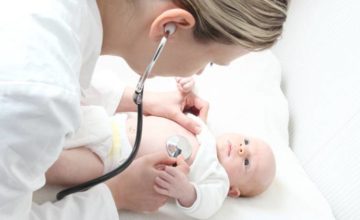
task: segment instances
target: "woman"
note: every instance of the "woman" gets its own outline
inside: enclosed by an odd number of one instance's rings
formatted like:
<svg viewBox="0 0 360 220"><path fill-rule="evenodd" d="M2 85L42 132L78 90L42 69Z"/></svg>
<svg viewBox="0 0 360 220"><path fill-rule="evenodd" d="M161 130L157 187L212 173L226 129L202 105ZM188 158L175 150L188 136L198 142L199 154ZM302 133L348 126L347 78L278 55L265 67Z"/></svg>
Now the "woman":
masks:
<svg viewBox="0 0 360 220"><path fill-rule="evenodd" d="M44 173L58 157L65 138L72 135L79 126L81 112L80 103L97 104L94 100L100 100L86 93L97 57L101 54L122 56L136 73L142 74L161 38L164 34L164 26L170 22L176 23L177 29L171 37L152 74L164 76L187 76L195 73L200 74L208 63L212 62L221 65L226 65L236 58L252 50L259 50L270 47L280 35L286 16L287 0L151 0L76 0L29 0L20 2L12 1L1 7L0 28L0 106L0 176L3 177L0 183L0 219L117 219L117 209L128 209L136 211L155 211L168 199L155 193L148 183L153 181L158 171L154 168L158 164L173 164L173 160L164 155L157 154L148 156L134 162L126 171L114 178L87 191L66 197L63 201L41 205L32 204L32 192L44 186ZM207 113L207 104L193 95L186 96L176 93L167 93L159 94L147 92L144 101L144 109L145 113L169 118L181 124L193 132L198 132L196 122L187 121L182 113L183 108L196 107L204 119ZM133 89L127 88L123 93L118 95L122 97L119 103L112 103L109 108L114 111L130 111L135 109L131 99ZM149 169L138 169L145 166Z"/></svg>

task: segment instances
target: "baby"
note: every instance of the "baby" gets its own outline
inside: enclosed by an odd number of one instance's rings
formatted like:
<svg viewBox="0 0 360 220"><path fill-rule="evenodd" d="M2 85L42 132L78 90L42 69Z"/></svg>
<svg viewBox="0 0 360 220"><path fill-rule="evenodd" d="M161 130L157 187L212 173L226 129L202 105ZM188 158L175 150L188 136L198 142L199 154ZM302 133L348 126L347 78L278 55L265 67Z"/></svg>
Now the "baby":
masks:
<svg viewBox="0 0 360 220"><path fill-rule="evenodd" d="M249 137L234 133L223 134L215 139L203 121L197 117L191 116L202 126L201 133L196 136L173 121L163 118L152 116L144 116L143 123L143 136L137 158L149 153L160 151L166 151L166 141L170 136L180 135L186 138L192 147L192 154L185 162L190 168L189 174L185 173L177 167L166 166L155 180L154 189L159 193L174 198L179 209L186 214L192 217L201 219L208 218L218 211L226 197L253 196L260 194L268 188L275 175L275 160L270 147L260 139ZM135 140L136 117L132 114L120 114L111 118L109 125L112 124L112 134L110 138L102 138L102 143L93 144L69 139L70 147L86 146L91 152L85 148L76 148L63 151L59 159L47 172L47 182L51 184L74 185L98 176L103 172L107 172L118 166L129 154ZM177 79L179 89L184 92L189 92L194 84L192 78ZM178 164L183 162L183 158L179 157ZM89 132L93 134L97 132Z"/></svg>

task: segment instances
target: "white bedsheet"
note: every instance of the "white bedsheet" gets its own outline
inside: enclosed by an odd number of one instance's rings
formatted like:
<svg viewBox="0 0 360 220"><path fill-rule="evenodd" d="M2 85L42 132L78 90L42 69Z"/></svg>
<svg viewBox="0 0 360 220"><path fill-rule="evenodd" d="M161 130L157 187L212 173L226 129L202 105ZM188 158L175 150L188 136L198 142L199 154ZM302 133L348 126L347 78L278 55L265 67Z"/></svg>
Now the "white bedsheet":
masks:
<svg viewBox="0 0 360 220"><path fill-rule="evenodd" d="M208 123L215 134L230 131L240 132L262 138L273 147L277 163L277 174L273 184L266 192L259 196L253 198L227 199L221 209L212 219L274 219L278 220L301 219L334 219L328 204L319 191L305 173L292 152L288 146L288 108L287 103L280 88L281 70L277 61L270 51L266 51L258 53L252 53L235 61L228 67L222 67L214 66L206 70L204 74L196 79L198 94L210 102L210 109ZM112 75L111 82L116 84L117 73L121 72L121 77L133 83L138 79L125 67L123 61L112 57L104 57L98 62L97 71L103 77ZM161 208L159 212L150 214L142 214L123 211L120 214L120 219L189 219L178 211L172 202ZM147 81L146 89L168 90L175 89L175 80L171 78L155 78ZM48 188L35 193L35 200L41 202L53 198L57 189ZM96 74L94 80L100 75Z"/></svg>

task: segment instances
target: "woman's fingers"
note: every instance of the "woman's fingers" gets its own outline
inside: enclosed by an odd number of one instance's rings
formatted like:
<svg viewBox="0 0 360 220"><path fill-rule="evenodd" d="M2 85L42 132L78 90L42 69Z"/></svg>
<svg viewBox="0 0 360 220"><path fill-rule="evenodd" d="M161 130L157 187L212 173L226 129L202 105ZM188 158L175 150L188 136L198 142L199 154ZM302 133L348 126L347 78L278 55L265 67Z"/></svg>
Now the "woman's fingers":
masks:
<svg viewBox="0 0 360 220"><path fill-rule="evenodd" d="M208 114L209 108L209 103L206 101L202 99L195 95L193 95L192 100L193 98L192 102L194 107L199 110L198 117L199 117L205 122L206 122Z"/></svg>
<svg viewBox="0 0 360 220"><path fill-rule="evenodd" d="M201 129L201 126L196 122L192 119L187 116L182 112L180 112L172 119L175 121L180 124L180 125L188 130L193 133L196 134L200 133Z"/></svg>

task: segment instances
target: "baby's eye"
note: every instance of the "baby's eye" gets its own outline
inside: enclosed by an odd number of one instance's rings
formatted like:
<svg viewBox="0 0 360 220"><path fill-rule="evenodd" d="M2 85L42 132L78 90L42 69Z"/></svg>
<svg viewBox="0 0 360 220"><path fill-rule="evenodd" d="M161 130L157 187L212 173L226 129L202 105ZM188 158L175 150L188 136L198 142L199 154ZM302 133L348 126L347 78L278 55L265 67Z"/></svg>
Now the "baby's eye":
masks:
<svg viewBox="0 0 360 220"><path fill-rule="evenodd" d="M246 158L244 161L244 165L247 166L248 166L250 162L249 163L249 159Z"/></svg>

